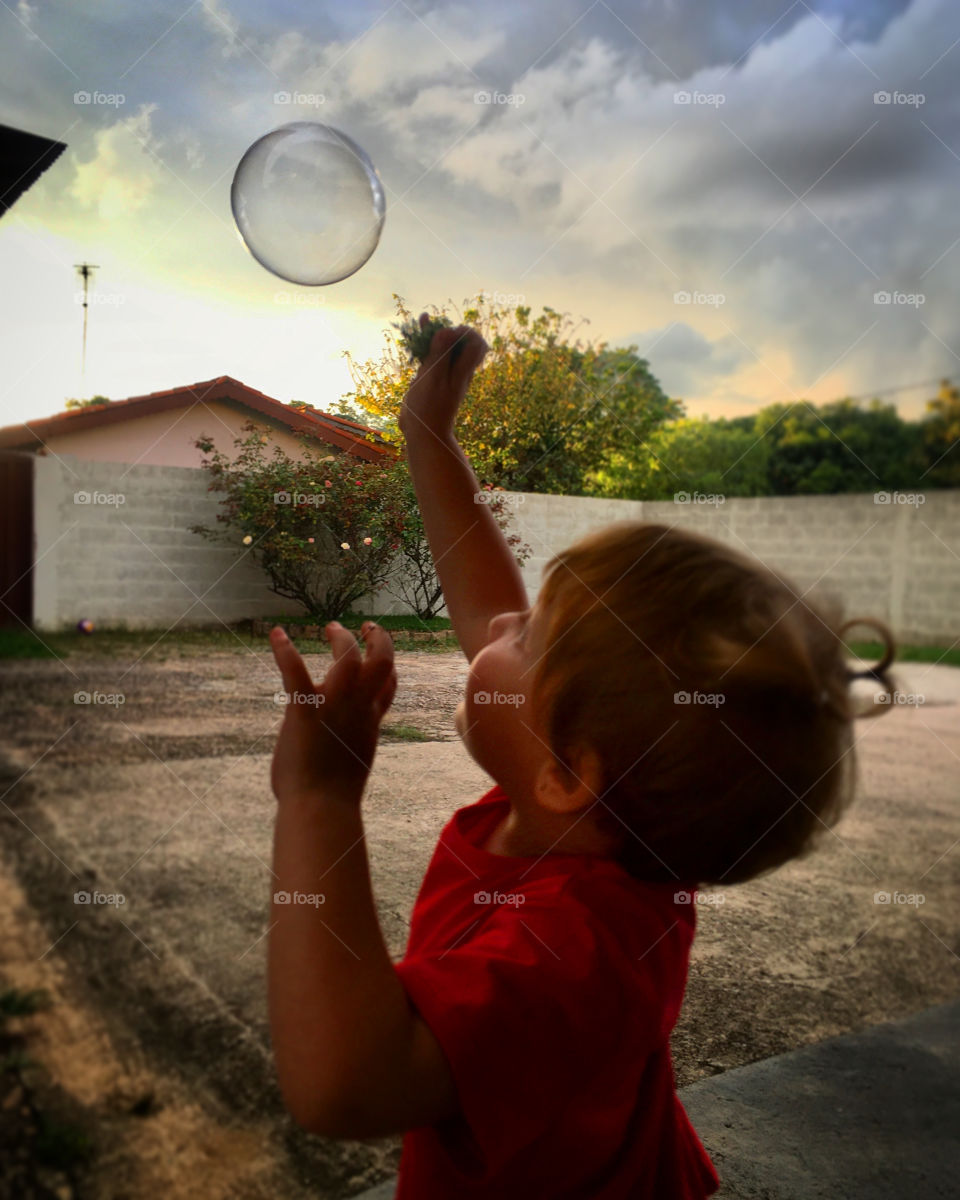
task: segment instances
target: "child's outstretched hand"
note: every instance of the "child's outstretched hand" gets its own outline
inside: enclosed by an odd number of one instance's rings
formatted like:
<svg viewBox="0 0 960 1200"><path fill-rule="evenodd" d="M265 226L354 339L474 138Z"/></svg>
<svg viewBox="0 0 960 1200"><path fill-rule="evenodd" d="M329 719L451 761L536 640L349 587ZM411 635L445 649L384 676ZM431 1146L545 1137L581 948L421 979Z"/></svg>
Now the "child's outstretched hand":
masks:
<svg viewBox="0 0 960 1200"><path fill-rule="evenodd" d="M271 766L271 786L279 803L332 796L359 802L375 754L380 723L391 703L397 686L392 639L382 628L369 621L360 629L366 643L366 655L362 658L355 636L336 621L324 628L335 658L322 683L315 686L300 654L280 626L270 632L270 643L289 698Z"/></svg>
<svg viewBox="0 0 960 1200"><path fill-rule="evenodd" d="M429 350L408 390L400 413L399 422L407 437L428 431L444 436L452 433L457 412L465 396L473 376L490 348L478 330L462 324L456 327L439 329L434 333ZM428 313L420 316L421 328L429 321Z"/></svg>

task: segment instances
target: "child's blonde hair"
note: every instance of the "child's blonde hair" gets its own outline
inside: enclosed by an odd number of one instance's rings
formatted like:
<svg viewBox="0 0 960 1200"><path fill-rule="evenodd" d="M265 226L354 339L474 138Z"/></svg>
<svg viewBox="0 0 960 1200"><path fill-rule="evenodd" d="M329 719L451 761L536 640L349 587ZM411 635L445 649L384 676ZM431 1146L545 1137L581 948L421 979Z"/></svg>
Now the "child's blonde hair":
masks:
<svg viewBox="0 0 960 1200"><path fill-rule="evenodd" d="M813 603L773 571L720 542L683 529L639 522L620 522L582 539L547 563L538 605L544 610L546 650L534 669L533 700L555 756L569 769L576 747L594 748L602 763L603 785L595 814L602 829L624 836L620 860L638 879L727 884L749 880L815 848L817 832L835 823L853 797L855 779L852 719L889 710L884 702L855 712L842 634L853 625L868 624L879 632L885 644L883 659L868 675L890 698L894 686L885 673L895 652L888 628L869 617L844 622L836 601Z"/></svg>

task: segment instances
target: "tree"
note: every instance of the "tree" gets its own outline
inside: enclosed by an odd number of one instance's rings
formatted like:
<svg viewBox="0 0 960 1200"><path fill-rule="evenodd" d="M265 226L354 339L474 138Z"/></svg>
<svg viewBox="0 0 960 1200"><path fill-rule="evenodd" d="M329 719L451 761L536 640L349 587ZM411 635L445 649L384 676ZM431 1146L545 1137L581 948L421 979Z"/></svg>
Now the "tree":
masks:
<svg viewBox="0 0 960 1200"><path fill-rule="evenodd" d="M769 442L769 475L771 492L778 495L860 492L917 488L925 466L920 425L903 420L893 406L874 399L865 409L849 398L816 407L806 402L772 405L759 411L756 418L756 435Z"/></svg>
<svg viewBox="0 0 960 1200"><path fill-rule="evenodd" d="M406 514L400 533L400 558L395 571L386 585L386 591L403 601L422 619L427 620L441 613L445 606L442 591L406 461L402 460L393 469L403 496L403 509ZM532 553L532 548L523 542L519 534L509 532L509 520L506 510L506 500L487 485L488 496L484 498L518 563L522 567Z"/></svg>
<svg viewBox="0 0 960 1200"><path fill-rule="evenodd" d="M664 421L682 415L682 405L666 397L633 346L620 350L572 339L576 328L569 317L545 306L540 316L532 319L529 306L499 307L481 294L454 322L476 325L492 349L476 375L458 416L457 435L481 482L511 490L587 494L594 488L593 474L614 455L630 455ZM404 395L416 370L398 354L399 338L387 333L382 358L358 365L348 356L355 390L342 400L340 412L355 417L357 407L374 420L392 442L403 443L397 420ZM398 295L393 296L401 323L413 315ZM435 315L447 316L447 310L433 309Z"/></svg>
<svg viewBox="0 0 960 1200"><path fill-rule="evenodd" d="M769 489L768 474L769 445L751 429L723 419L680 419L656 429L643 447L630 457L614 457L606 469L597 473L597 488L613 497L655 500L670 499L678 493L697 493L730 496L754 496L767 494Z"/></svg>
<svg viewBox="0 0 960 1200"><path fill-rule="evenodd" d="M922 434L927 465L922 477L925 486L944 487L960 487L960 389L951 385L950 380L942 380L937 398L927 402L925 416L922 422Z"/></svg>
<svg viewBox="0 0 960 1200"><path fill-rule="evenodd" d="M225 493L216 521L227 530L196 525L190 530L207 538L224 539L246 547L271 580L271 591L300 603L317 622L341 618L358 599L383 587L398 556L406 512L395 472L380 463L362 461L345 453L317 457L315 442L307 436L300 438L304 461L294 461L277 445L267 459L268 430L248 420L233 443L239 451L233 461L217 450L209 437L198 438L195 444L207 456L201 464L211 475L209 490Z"/></svg>
<svg viewBox="0 0 960 1200"><path fill-rule="evenodd" d="M210 489L225 493L217 522L228 529L191 526L192 533L246 547L271 579L271 587L278 595L298 601L318 621L338 619L366 594L384 589L406 602L421 619L430 619L443 609L442 593L406 461L392 457L382 462L365 462L345 453L317 457L315 441L305 434L300 439L304 461L292 461L279 446L267 458L268 431L249 420L233 444L240 450L233 461L218 451L210 437L199 438L195 444L207 456L200 465L211 473ZM504 499L491 499L490 507L521 567L533 550L510 530Z"/></svg>

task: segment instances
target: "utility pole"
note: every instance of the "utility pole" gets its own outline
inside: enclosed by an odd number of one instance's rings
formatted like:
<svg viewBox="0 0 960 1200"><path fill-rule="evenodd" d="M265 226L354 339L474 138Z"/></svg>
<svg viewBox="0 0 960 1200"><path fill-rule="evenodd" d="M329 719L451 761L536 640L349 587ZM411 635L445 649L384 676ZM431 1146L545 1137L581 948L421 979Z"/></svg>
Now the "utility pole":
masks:
<svg viewBox="0 0 960 1200"><path fill-rule="evenodd" d="M89 282L93 271L100 268L98 264L89 264L85 262L75 266L83 280L83 327L81 380L85 374L85 364L87 333L88 303L88 292Z"/></svg>

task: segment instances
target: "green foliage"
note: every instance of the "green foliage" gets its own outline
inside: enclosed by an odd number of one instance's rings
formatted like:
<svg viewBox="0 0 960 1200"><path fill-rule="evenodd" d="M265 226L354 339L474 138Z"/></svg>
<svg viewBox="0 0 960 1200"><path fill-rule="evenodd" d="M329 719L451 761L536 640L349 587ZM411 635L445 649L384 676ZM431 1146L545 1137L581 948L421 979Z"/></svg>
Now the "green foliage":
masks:
<svg viewBox="0 0 960 1200"><path fill-rule="evenodd" d="M480 294L455 322L476 326L491 347L482 367L476 374L459 413L457 435L481 482L508 490L584 494L593 490L590 476L613 456L633 453L654 428L666 420L682 415L682 406L666 397L633 346L616 350L575 340L572 319L546 306L535 319L528 306L498 307ZM358 409L379 425L392 442L402 443L397 417L414 372L413 363L398 356L414 318L399 296L395 295L401 338L386 335L387 344L381 358L359 365L349 358L355 390L342 399L340 411L353 416ZM445 312L434 310L434 321L452 324Z"/></svg>
<svg viewBox="0 0 960 1200"><path fill-rule="evenodd" d="M90 408L95 407L101 407L113 403L110 399L102 395L98 395L88 399L72 398L68 398L65 402L64 408L69 410Z"/></svg>
<svg viewBox="0 0 960 1200"><path fill-rule="evenodd" d="M421 619L429 620L446 607L410 474L404 460L395 467L397 486L401 489L406 516L399 533L401 553L395 574L385 587L388 592L408 605ZM522 567L532 553L532 548L523 542L518 534L509 532L509 518L505 509L505 499L499 496L488 486L485 490L489 491L488 506L518 564Z"/></svg>
<svg viewBox="0 0 960 1200"><path fill-rule="evenodd" d="M609 496L639 499L668 499L680 491L740 496L864 493L885 490L919 491L926 487L960 485L960 451L955 449L960 433L960 403L944 384L939 401L930 402L924 422L906 421L893 406L875 399L865 406L847 398L818 406L803 401L765 406L754 417L681 419L658 427L637 454L616 455L591 477L597 490Z"/></svg>
<svg viewBox="0 0 960 1200"><path fill-rule="evenodd" d="M848 398L816 407L807 403L771 405L757 413L756 431L769 445L768 473L770 493L780 495L837 493L919 488L925 466L920 425L904 421L893 406L874 400L866 409Z"/></svg>
<svg viewBox="0 0 960 1200"><path fill-rule="evenodd" d="M237 452L233 459L218 451L209 437L202 437L194 443L207 456L201 464L211 475L210 489L225 493L216 522L227 529L194 525L191 531L208 538L230 542L240 551L246 547L269 577L274 593L301 603L314 624L341 618L360 598L385 588L406 601L420 617L429 620L443 608L442 594L406 461L392 456L370 463L345 453L318 455L314 438L301 437L302 461L293 460L277 445L268 457L269 432L249 421L234 442ZM532 552L517 536L508 534L503 502L493 501L490 507L521 565Z"/></svg>
<svg viewBox="0 0 960 1200"><path fill-rule="evenodd" d="M409 353L411 362L415 361L422 362L427 356L433 336L439 329L452 326L452 321L447 317L430 318L422 328L418 319L412 318L402 323L393 323L393 327L398 329L401 335L400 340Z"/></svg>
<svg viewBox="0 0 960 1200"><path fill-rule="evenodd" d="M927 463L924 481L927 486L940 487L960 487L960 389L952 386L949 380L942 380L937 398L928 402L922 427L924 447Z"/></svg>
<svg viewBox="0 0 960 1200"><path fill-rule="evenodd" d="M202 436L195 444L207 455L202 464L211 474L210 489L225 493L217 520L227 531L196 525L190 530L208 538L232 541L240 551L245 545L271 580L271 589L279 595L299 602L317 623L336 619L361 597L382 588L397 557L404 520L403 497L395 472L385 463L363 461L345 453L318 456L313 438L301 437L302 461L293 460L277 445L267 457L268 431L248 421L234 443L238 453L231 458L216 450L211 439Z"/></svg>
<svg viewBox="0 0 960 1200"><path fill-rule="evenodd" d="M606 470L596 473L596 491L612 497L655 500L671 499L678 493L721 494L727 496L753 496L766 494L769 445L753 431L727 421L699 418L680 420L656 429L645 445L641 456L615 456Z"/></svg>

